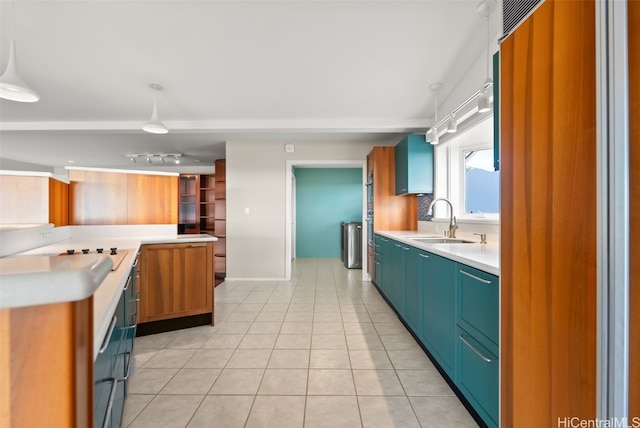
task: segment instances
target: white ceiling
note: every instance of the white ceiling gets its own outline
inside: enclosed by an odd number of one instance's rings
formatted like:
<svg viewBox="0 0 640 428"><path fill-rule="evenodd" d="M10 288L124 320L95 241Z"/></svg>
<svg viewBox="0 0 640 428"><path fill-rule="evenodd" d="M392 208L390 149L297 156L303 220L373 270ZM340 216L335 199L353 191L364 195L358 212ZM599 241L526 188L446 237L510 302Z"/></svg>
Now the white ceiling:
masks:
<svg viewBox="0 0 640 428"><path fill-rule="evenodd" d="M0 99L0 158L59 167L74 159L75 165L120 168L134 168L124 155L128 153L165 152L184 154L182 165L202 165L224 156L225 141L385 141L407 132L424 132L432 117L434 101L428 85L439 81L445 83L438 100L443 101L485 49L486 20L476 12L479 0L370 1L366 0L340 1L213 1L209 0L65 1L1 0L1 67L6 66L12 23L15 29L18 66L23 77L42 97L38 103L19 103ZM167 135L146 134L139 128L151 115L153 92L147 85L155 81L166 88L158 97L159 116L172 131Z"/></svg>

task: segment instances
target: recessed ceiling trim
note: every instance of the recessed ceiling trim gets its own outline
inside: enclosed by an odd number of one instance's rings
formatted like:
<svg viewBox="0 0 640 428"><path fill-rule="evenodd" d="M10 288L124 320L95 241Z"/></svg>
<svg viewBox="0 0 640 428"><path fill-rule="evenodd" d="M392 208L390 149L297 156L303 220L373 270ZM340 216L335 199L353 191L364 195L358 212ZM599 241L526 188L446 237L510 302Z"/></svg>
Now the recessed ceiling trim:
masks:
<svg viewBox="0 0 640 428"><path fill-rule="evenodd" d="M422 118L418 119L326 119L300 120L238 120L216 121L163 121L172 131L189 132L277 132L291 132L310 131L323 133L340 132L374 133L385 132L391 133L414 132L424 132L433 120ZM6 122L0 123L0 131L84 131L107 132L123 132L140 131L140 123L136 121L64 122L46 122Z"/></svg>

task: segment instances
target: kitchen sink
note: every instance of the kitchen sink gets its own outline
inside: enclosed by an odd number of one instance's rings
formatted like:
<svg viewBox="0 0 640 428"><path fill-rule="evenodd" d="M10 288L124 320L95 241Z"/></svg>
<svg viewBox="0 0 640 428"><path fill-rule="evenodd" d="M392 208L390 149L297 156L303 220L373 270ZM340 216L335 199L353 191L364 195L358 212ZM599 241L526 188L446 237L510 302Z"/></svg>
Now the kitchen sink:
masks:
<svg viewBox="0 0 640 428"><path fill-rule="evenodd" d="M421 243L473 243L476 241L471 241L462 239L452 238L430 237L410 237L411 240Z"/></svg>

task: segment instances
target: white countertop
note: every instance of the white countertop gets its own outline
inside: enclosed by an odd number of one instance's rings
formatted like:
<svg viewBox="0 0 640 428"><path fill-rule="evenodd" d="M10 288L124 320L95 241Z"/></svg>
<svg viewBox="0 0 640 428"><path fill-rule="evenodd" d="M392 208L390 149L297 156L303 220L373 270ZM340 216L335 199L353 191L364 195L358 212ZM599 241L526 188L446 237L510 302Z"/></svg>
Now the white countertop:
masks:
<svg viewBox="0 0 640 428"><path fill-rule="evenodd" d="M12 308L81 300L93 295L94 311L94 360L97 355L124 287L141 245L148 244L163 244L197 242L215 242L217 238L207 234L189 234L185 235L158 235L100 238L78 238L66 239L12 256L0 258L0 308ZM116 271L110 271L112 264L110 257L96 255L61 257L56 256L68 249L97 248L116 248L129 251Z"/></svg>
<svg viewBox="0 0 640 428"><path fill-rule="evenodd" d="M494 275L499 276L499 264L500 260L499 251L499 245L495 243L482 244L478 242L470 243L423 243L409 238L411 237L426 236L434 236L412 231L379 231L374 233L376 233L390 238L406 244L464 264L478 269Z"/></svg>

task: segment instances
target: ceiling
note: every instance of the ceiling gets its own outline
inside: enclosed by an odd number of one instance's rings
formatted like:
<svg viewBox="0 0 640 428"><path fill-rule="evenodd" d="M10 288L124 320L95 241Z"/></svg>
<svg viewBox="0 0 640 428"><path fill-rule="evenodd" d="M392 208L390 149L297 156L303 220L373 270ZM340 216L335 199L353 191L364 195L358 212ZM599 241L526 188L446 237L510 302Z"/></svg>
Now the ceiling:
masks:
<svg viewBox="0 0 640 428"><path fill-rule="evenodd" d="M355 0L288 1L88 0L64 1L4 0L0 1L0 59L4 71L13 26L18 66L23 79L42 97L38 103L19 103L0 99L0 158L55 167L67 165L118 168L162 168L162 165L131 164L126 153L183 153L182 166L210 165L213 160L224 157L225 142L242 141L322 142L331 141L388 141L408 132L423 132L432 121L434 100L428 86L434 82L445 82L438 99L443 102L485 48L486 20L476 10L480 1L455 0L379 1ZM146 134L139 127L150 118L153 104L152 82L165 86L158 96L159 117L172 131L165 135Z"/></svg>

